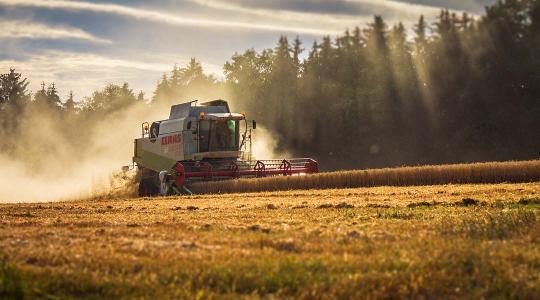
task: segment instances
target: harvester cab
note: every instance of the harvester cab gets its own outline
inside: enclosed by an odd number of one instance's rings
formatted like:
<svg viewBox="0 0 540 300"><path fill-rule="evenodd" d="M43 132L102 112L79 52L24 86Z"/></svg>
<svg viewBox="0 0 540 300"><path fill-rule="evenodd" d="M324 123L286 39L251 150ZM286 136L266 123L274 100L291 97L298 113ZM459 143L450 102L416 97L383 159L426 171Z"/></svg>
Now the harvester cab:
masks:
<svg viewBox="0 0 540 300"><path fill-rule="evenodd" d="M255 121L249 122L243 113L231 113L227 101L221 100L215 100L197 105L197 100L172 106L170 112L169 119L142 124L142 137L135 140L133 163L137 165L140 177L139 188L139 196L148 196L190 193L189 185L197 181L206 181L230 179L245 177L260 177L280 175L296 175L318 172L318 165L313 159L252 160L251 154L252 134L257 125Z"/></svg>

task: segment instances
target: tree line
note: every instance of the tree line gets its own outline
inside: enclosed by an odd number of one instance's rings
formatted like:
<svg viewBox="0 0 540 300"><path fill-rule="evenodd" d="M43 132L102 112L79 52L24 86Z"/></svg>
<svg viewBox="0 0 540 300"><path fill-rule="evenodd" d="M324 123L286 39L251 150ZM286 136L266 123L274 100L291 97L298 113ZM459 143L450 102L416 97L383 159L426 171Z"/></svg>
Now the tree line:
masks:
<svg viewBox="0 0 540 300"><path fill-rule="evenodd" d="M61 102L54 84L31 95L27 91L28 81L14 70L0 76L0 111L3 133L16 132L23 111L38 108L59 115L61 119L75 119L96 122L104 115L109 115L135 105L150 109L193 99L207 99L228 98L236 111L245 111L271 131L278 143L279 149L296 155L316 157L325 169L335 169L460 162L538 158L540 150L540 6L539 0L506 0L486 8L485 14L479 19L442 9L435 23L430 24L421 16L411 33L400 23L390 26L378 15L364 28L356 27L335 38L325 37L306 48L297 37L291 42L283 35L274 48L257 51L251 49L235 54L224 64L224 79L220 80L204 73L201 63L194 58L183 68L176 67L160 79L151 98L146 101L143 92L137 94L127 85L111 85L76 103L72 96ZM3 140L0 152L14 147Z"/></svg>

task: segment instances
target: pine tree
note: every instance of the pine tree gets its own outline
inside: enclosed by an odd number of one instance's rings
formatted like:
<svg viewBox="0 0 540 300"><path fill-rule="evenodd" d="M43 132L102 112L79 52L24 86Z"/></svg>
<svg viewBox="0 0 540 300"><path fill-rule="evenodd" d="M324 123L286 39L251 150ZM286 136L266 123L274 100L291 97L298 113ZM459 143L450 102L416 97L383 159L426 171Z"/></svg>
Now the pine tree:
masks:
<svg viewBox="0 0 540 300"><path fill-rule="evenodd" d="M373 23L368 24L368 28L364 32L366 36L367 43L367 47L371 49L371 51L375 52L382 56L386 55L388 51L387 34L387 26L382 17L380 16L375 16Z"/></svg>
<svg viewBox="0 0 540 300"><path fill-rule="evenodd" d="M19 123L24 113L25 108L30 101L31 96L27 90L29 83L26 78L22 78L22 74L15 72L15 69L10 68L9 73L4 74L0 74L0 153L12 150L14 146L12 136L14 136L19 128ZM11 136L8 140L4 138L3 134Z"/></svg>
<svg viewBox="0 0 540 300"><path fill-rule="evenodd" d="M41 86L41 90L40 90L34 94L34 97L33 104L38 106L41 107L47 107L48 105L48 98L47 91L45 88L46 85L45 82L42 82Z"/></svg>
<svg viewBox="0 0 540 300"><path fill-rule="evenodd" d="M418 23L414 27L415 36L414 41L414 67L416 74L416 85L419 94L418 98L422 103L421 108L425 110L426 118L426 122L430 122L430 124L426 125L426 128L433 129L436 125L437 121L433 118L435 107L435 100L433 96L432 84L427 63L430 54L428 50L429 45L429 41L427 37L427 31L429 27L425 21L423 14L419 19Z"/></svg>
<svg viewBox="0 0 540 300"><path fill-rule="evenodd" d="M70 91L68 98L64 104L64 108L65 112L69 115L75 114L76 110L76 104L74 100L74 98L73 91Z"/></svg>
<svg viewBox="0 0 540 300"><path fill-rule="evenodd" d="M62 103L59 96L54 81L48 88L46 93L47 99L47 105L52 108L56 110L60 110L62 107Z"/></svg>
<svg viewBox="0 0 540 300"><path fill-rule="evenodd" d="M294 58L294 51L290 46L288 40L285 36L281 36L273 52L271 72L268 79L266 98L266 104L269 109L268 113L272 116L273 125L279 134L286 136L286 132L292 128L292 112L294 108L296 96L297 78L299 72L298 67L295 63Z"/></svg>
<svg viewBox="0 0 540 300"><path fill-rule="evenodd" d="M269 63L270 58L265 54L258 55L253 49L249 49L242 54L236 54L224 65L224 71L226 83L233 94L233 101L243 110L260 120L260 116L263 115L263 111L259 109L262 100L260 96L263 89L262 87L267 80L267 72L266 68Z"/></svg>
<svg viewBox="0 0 540 300"><path fill-rule="evenodd" d="M146 102L145 101L145 97L144 99L145 95L144 93L141 89L141 91L139 91L137 98L137 102L142 103Z"/></svg>
<svg viewBox="0 0 540 300"><path fill-rule="evenodd" d="M15 109L19 112L30 100L30 95L27 90L29 83L26 78L22 78L22 74L18 73L13 69L11 68L9 73L4 74L0 74L0 109L9 104Z"/></svg>
<svg viewBox="0 0 540 300"><path fill-rule="evenodd" d="M419 55L425 51L425 47L427 43L427 39L426 32L428 28L423 15L422 15L419 20L417 24L414 27L415 39L416 50Z"/></svg>
<svg viewBox="0 0 540 300"><path fill-rule="evenodd" d="M196 60L196 58L191 58L189 64L184 68L180 69L181 74L179 79L181 85L186 86L192 83L195 83L199 81L203 81L207 80L207 76L204 74L203 69L201 63Z"/></svg>
<svg viewBox="0 0 540 300"><path fill-rule="evenodd" d="M362 45L363 37L362 38L362 33L359 27L355 27L352 37L352 42L355 49L359 49Z"/></svg>
<svg viewBox="0 0 540 300"><path fill-rule="evenodd" d="M167 103L172 100L170 100L171 87L167 74L163 74L161 78L158 82L156 89L154 92L152 99L152 103Z"/></svg>
<svg viewBox="0 0 540 300"><path fill-rule="evenodd" d="M293 60L294 64L298 71L300 71L301 67L300 60L300 55L304 50L305 49L301 48L302 43L297 35L293 43Z"/></svg>
<svg viewBox="0 0 540 300"><path fill-rule="evenodd" d="M182 71L178 68L177 64L175 64L171 73L170 79L169 82L170 88L174 90L174 89L178 89L184 84L180 81L182 81L182 75L183 77Z"/></svg>
<svg viewBox="0 0 540 300"><path fill-rule="evenodd" d="M459 28L459 29L463 31L471 29L473 24L474 24L474 20L473 18L469 16L467 12L463 12L462 16L460 20L458 20Z"/></svg>
<svg viewBox="0 0 540 300"><path fill-rule="evenodd" d="M404 26L400 21L398 24L393 27L390 38L391 43L391 47L395 50L399 51L402 53L408 52L409 51L408 47L406 31Z"/></svg>

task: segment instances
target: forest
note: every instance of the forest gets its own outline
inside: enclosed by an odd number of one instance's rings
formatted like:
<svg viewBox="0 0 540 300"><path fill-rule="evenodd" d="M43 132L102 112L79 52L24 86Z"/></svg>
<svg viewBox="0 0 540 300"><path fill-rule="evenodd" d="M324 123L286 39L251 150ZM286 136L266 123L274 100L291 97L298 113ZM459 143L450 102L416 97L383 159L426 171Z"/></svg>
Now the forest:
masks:
<svg viewBox="0 0 540 300"><path fill-rule="evenodd" d="M137 92L127 83L120 85L111 84L83 99L75 100L72 92L67 99L60 99L57 85L42 83L42 89L32 94L28 91L28 80L14 68L0 76L0 153L8 157L23 158L31 168L39 169L42 162L34 153L38 151L68 155L63 145L51 146L46 149L19 137L36 114L54 121L50 129L70 141L69 148L76 152L87 147L81 128L93 129L97 124L133 108L150 112L177 103L195 99L202 100L224 98L231 101L234 111L244 111L270 131L280 152L317 159L324 170L352 169L408 165L532 159L540 157L540 0L506 0L486 8L484 15L478 18L442 10L435 23L429 23L422 15L412 29L400 24L388 24L378 15L364 27L350 28L336 38L326 36L311 45L304 45L301 40L281 36L274 48L258 51L251 49L233 55L223 66L224 78L220 79L205 73L200 62L194 58L184 67L175 66L160 78L152 96Z"/></svg>

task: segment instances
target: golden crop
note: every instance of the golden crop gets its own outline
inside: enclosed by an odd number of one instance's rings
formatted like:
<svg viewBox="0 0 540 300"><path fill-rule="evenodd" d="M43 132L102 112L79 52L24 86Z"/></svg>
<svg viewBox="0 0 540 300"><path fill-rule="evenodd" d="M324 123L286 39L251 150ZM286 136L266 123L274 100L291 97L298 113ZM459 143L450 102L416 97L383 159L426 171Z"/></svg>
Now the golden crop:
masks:
<svg viewBox="0 0 540 300"><path fill-rule="evenodd" d="M249 179L242 179L230 181L207 182L191 184L190 189L197 194L230 193L240 192L276 191L304 189L326 189L383 186L402 186L469 183L531 182L540 180L540 159L531 161L497 162L466 164L441 165L391 168L333 172L302 176L290 176Z"/></svg>

